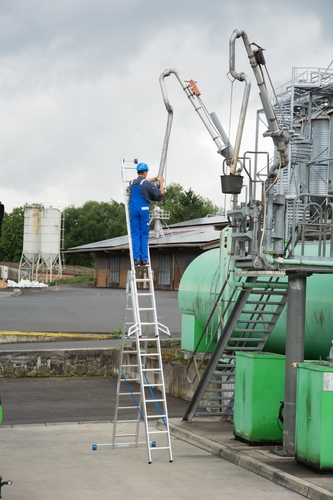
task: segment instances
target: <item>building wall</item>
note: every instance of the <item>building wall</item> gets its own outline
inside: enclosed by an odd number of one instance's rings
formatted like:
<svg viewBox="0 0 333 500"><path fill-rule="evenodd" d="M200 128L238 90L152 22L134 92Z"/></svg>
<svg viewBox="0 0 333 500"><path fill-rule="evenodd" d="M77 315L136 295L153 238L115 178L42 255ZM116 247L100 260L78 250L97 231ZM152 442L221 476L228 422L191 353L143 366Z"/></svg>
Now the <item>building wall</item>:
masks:
<svg viewBox="0 0 333 500"><path fill-rule="evenodd" d="M188 252L177 250L170 252L155 250L157 251L150 250L151 264L154 273L154 285L155 289L163 289L178 290L180 281L185 269L190 262L202 252L199 250ZM115 252L97 252L95 256L94 274L95 284L98 287L126 288L127 281L130 268L130 261L127 253Z"/></svg>

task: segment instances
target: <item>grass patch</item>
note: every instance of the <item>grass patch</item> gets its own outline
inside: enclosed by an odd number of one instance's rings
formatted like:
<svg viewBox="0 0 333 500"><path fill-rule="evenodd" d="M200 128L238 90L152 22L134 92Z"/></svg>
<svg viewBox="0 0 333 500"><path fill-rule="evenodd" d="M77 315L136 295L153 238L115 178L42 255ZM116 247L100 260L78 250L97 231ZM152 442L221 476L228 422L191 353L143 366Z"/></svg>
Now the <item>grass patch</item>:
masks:
<svg viewBox="0 0 333 500"><path fill-rule="evenodd" d="M50 286L53 286L57 284L85 284L89 283L93 281L94 277L93 275L81 275L83 276L78 276L71 278L59 278L49 283Z"/></svg>

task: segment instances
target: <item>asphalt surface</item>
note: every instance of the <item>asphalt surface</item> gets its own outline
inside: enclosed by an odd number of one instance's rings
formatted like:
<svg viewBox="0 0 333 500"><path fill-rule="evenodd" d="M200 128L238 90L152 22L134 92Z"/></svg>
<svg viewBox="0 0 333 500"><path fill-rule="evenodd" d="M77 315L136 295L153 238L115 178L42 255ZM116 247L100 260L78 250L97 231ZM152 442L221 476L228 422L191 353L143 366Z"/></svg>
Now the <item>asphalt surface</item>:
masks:
<svg viewBox="0 0 333 500"><path fill-rule="evenodd" d="M126 301L126 291L121 289L83 287L55 286L46 288L32 288L22 289L21 294L15 295L11 289L0 289L0 314L1 322L0 331L18 332L58 332L81 333L108 333L118 331L123 328L125 319ZM159 322L165 324L169 329L172 335L180 336L181 328L181 316L178 306L178 295L176 291L166 291L156 290L155 296Z"/></svg>
<svg viewBox="0 0 333 500"><path fill-rule="evenodd" d="M87 422L112 420L114 415L117 379L108 378L88 378L46 378L0 379L0 389L3 411L3 425L44 424L67 422ZM181 419L189 403L181 399L167 395L167 401L170 418L177 417Z"/></svg>
<svg viewBox="0 0 333 500"><path fill-rule="evenodd" d="M69 500L82 498L105 499L154 499L158 498L178 500L190 498L233 499L293 499L305 497L317 500L333 499L333 471L321 474L298 464L293 458L273 456L271 446L250 446L235 439L232 425L216 419L196 419L190 424L181 420L188 402L172 397L167 397L173 459L171 464L163 449L153 454L153 464L148 465L146 447L115 449L110 448L116 390L116 379L66 378L44 379L0 379L0 392L2 396L3 422L0 428L0 474L4 480L13 480L12 486L4 486L0 494L5 500ZM106 333L116 330L124 323L124 290L65 288L58 289L28 290L17 296L8 292L0 292L0 315L2 332L45 332ZM175 336L179 335L181 324L176 292L159 292L155 293L160 321L168 326ZM37 344L23 345L23 349L36 350ZM93 443L98 443L98 451L91 450ZM124 423L124 435L129 424ZM161 422L157 420L156 425L160 430Z"/></svg>

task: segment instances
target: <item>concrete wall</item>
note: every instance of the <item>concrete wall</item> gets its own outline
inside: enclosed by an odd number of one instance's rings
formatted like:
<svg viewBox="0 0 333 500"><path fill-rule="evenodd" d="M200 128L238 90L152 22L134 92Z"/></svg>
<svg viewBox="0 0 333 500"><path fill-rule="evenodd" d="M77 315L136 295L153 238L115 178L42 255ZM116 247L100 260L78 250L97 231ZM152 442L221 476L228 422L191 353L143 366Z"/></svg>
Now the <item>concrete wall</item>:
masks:
<svg viewBox="0 0 333 500"><path fill-rule="evenodd" d="M91 376L118 377L118 372L120 349L115 349L104 348L100 349L76 349L62 350L24 351L3 351L0 355L0 378L27 377L50 377ZM186 366L182 363L177 361L163 362L163 370L166 393L172 395L183 398L190 401L197 384L189 384L186 377ZM123 363L133 364L133 360L131 355L125 353ZM156 358L149 358L147 362L147 367L151 368L156 366ZM149 380L152 383L157 380Z"/></svg>

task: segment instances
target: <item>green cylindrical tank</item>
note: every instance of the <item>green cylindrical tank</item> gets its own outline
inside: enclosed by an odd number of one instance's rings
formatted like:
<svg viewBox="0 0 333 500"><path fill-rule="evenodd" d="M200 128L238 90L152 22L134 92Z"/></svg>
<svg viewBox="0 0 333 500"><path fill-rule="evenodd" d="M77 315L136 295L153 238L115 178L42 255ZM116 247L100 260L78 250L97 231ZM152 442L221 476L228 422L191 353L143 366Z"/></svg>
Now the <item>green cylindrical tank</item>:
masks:
<svg viewBox="0 0 333 500"><path fill-rule="evenodd" d="M196 342L206 323L208 315L222 286L223 276L227 264L226 260L221 262L220 249L213 249L197 257L186 269L180 284L178 298L180 310L182 314L182 349L194 350ZM326 359L333 339L333 276L329 274L314 274L307 278L306 299L305 338L305 359ZM287 310L286 306L273 330L265 347L265 351L285 354ZM214 325L218 322L217 313L214 317ZM230 288L226 287L225 295L230 293ZM205 350L204 342L200 347L201 351ZM288 278L283 278L286 282Z"/></svg>

